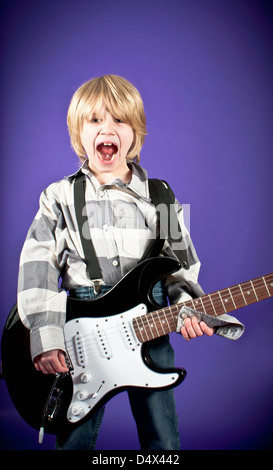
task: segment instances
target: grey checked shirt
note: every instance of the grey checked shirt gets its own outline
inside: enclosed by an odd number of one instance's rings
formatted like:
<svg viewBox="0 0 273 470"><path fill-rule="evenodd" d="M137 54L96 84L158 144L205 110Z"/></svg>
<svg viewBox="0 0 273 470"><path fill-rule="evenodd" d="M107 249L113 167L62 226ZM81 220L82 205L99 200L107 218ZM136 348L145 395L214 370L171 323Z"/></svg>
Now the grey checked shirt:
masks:
<svg viewBox="0 0 273 470"><path fill-rule="evenodd" d="M18 309L21 320L30 331L30 341L32 358L44 352L54 349L65 350L63 332L66 314L67 291L82 286L91 286L92 284L87 271L74 209L74 174L52 184L41 194L39 210L29 230L21 253L18 284ZM150 199L146 170L132 162L132 178L130 184L125 184L120 180L115 180L111 184L101 185L91 172L85 162L81 168L86 178L86 208L88 216L88 226L84 228L84 235L92 239L102 273L103 282L108 285L115 285L128 271L134 267L156 234L156 210ZM197 295L202 295L203 291L197 282L200 264L184 223L182 206L176 201L176 208L184 239L188 249L190 269L182 269L165 280L171 303L182 302L190 299L189 288ZM172 249L166 240L162 254L172 256Z"/></svg>

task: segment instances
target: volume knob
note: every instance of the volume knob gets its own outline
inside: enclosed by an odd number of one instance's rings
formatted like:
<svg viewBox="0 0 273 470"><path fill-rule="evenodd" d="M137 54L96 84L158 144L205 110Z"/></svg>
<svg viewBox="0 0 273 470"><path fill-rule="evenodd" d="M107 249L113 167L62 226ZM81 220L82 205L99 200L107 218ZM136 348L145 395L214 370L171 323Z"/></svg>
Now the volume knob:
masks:
<svg viewBox="0 0 273 470"><path fill-rule="evenodd" d="M88 372L86 372L82 374L80 378L82 383L87 383L91 381L91 374Z"/></svg>
<svg viewBox="0 0 273 470"><path fill-rule="evenodd" d="M85 400L88 398L88 392L85 390L79 390L77 393L77 397L80 401Z"/></svg>
<svg viewBox="0 0 273 470"><path fill-rule="evenodd" d="M72 415L77 416L81 415L83 412L83 408L77 404L74 404L71 409L71 411Z"/></svg>

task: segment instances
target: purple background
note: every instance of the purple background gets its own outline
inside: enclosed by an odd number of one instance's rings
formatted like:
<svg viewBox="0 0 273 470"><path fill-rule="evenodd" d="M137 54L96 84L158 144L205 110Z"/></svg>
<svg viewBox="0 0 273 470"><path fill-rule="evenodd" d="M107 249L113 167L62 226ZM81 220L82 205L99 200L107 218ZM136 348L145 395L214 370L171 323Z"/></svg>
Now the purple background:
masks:
<svg viewBox="0 0 273 470"><path fill-rule="evenodd" d="M210 292L272 272L272 134L273 24L272 3L259 0L106 0L102 2L90 0L24 1L9 0L1 5L1 177L1 333L9 310L15 302L19 254L29 226L38 208L38 196L48 184L76 170L78 162L71 149L66 127L66 113L69 101L75 89L86 80L107 73L119 74L133 82L140 91L144 100L149 132L142 153L142 164L152 177L162 177L169 181L180 201L190 205L192 237L202 263L200 281L205 291ZM236 343L215 336L186 343L177 335L172 335L177 364L188 369L187 380L175 391L180 419L182 449L270 449L273 443L273 329L272 300L265 301L237 312L237 317L246 324L246 334ZM138 441L126 394L122 393L109 403L98 440L98 449L138 449ZM38 449L37 433L27 426L15 411L2 380L0 387L1 449ZM53 449L53 437L46 436L42 449ZM21 365L19 356L13 372Z"/></svg>

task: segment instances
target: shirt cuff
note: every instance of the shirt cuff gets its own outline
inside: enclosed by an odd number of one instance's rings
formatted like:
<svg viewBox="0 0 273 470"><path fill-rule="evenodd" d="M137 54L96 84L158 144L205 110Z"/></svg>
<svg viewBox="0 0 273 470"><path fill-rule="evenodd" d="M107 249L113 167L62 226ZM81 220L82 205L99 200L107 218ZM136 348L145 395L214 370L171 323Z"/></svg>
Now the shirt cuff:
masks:
<svg viewBox="0 0 273 470"><path fill-rule="evenodd" d="M180 311L178 315L177 327L176 331L180 333L181 327L184 326L184 320L185 318L194 316L197 317L198 321L203 321L210 327L215 329L215 334L222 336L229 339L236 340L240 338L244 332L245 328L243 324L234 317L227 314L223 314L217 317L211 316L203 312L196 311L189 307L183 306Z"/></svg>
<svg viewBox="0 0 273 470"><path fill-rule="evenodd" d="M43 353L51 350L58 349L65 351L63 328L56 326L50 325L35 329L30 332L30 344L31 354L32 360L39 355Z"/></svg>

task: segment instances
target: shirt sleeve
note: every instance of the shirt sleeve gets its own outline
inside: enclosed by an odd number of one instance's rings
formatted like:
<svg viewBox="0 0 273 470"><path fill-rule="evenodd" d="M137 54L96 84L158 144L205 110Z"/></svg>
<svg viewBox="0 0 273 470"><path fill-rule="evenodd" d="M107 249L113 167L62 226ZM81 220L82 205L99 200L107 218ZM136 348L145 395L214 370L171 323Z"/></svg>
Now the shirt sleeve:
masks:
<svg viewBox="0 0 273 470"><path fill-rule="evenodd" d="M56 231L58 227L58 215L60 211L59 206L54 197L52 192L48 189L41 194L39 210L28 232L21 254L19 267L17 300L18 306L18 312L22 322L30 331L30 346L32 359L44 352L54 349L65 350L63 330L66 314L66 305L67 295L65 291L59 289L58 285L60 274L60 270L58 265Z"/></svg>
<svg viewBox="0 0 273 470"><path fill-rule="evenodd" d="M186 227L184 220L184 214L182 206L176 200L175 209L177 219L180 226L182 237L180 241L176 242L176 238L179 239L178 234L171 234L174 241L171 245L167 240L164 246L164 255L175 257L174 251L181 249L186 251L189 264L189 269L182 268L172 275L168 276L166 285L169 299L172 304L184 302L193 298L203 296L204 292L198 281L201 264L195 249L188 230ZM174 223L172 227L176 227Z"/></svg>
<svg viewBox="0 0 273 470"><path fill-rule="evenodd" d="M194 298L203 296L205 294L198 281L201 264L198 257L189 233L185 225L182 206L176 201L176 211L182 234L181 249L186 249L189 263L189 269L182 268L167 278L166 287L171 304L177 304L185 302ZM215 334L231 339L237 339L244 333L244 325L234 317L227 314L224 314L219 316L213 324L212 319L207 314L204 320L210 326L215 328ZM168 256L174 255L171 245L167 241L164 254ZM175 250L179 249L179 247L175 245Z"/></svg>

